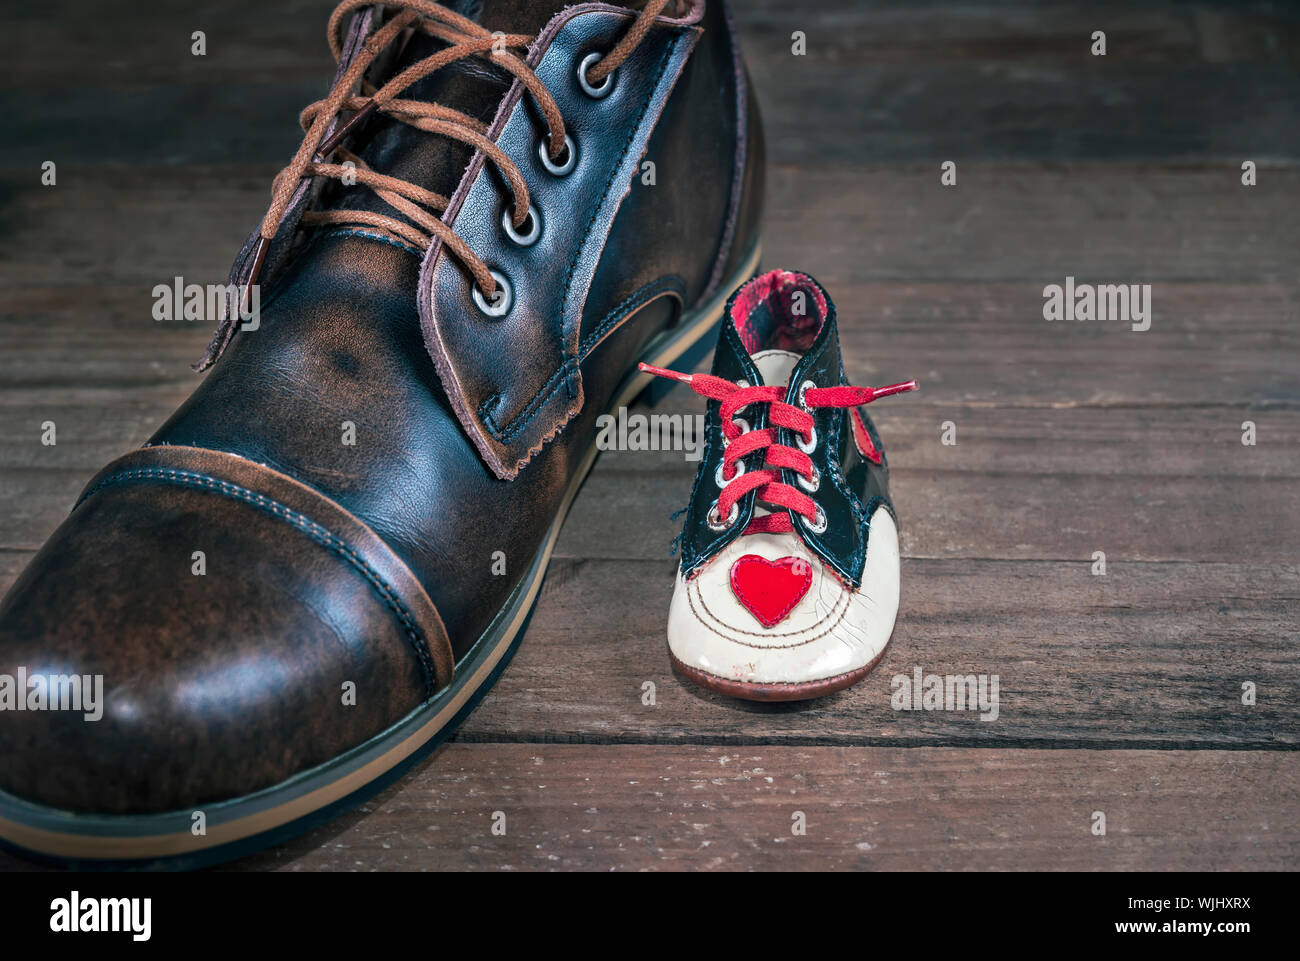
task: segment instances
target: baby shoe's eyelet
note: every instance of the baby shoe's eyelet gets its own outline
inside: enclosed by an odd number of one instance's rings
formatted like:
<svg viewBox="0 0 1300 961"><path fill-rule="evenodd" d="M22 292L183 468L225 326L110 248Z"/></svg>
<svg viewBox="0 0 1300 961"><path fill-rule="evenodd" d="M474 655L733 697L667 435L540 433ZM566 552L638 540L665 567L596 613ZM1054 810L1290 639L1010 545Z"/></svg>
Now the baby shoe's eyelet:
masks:
<svg viewBox="0 0 1300 961"><path fill-rule="evenodd" d="M558 177L566 176L573 170L576 163L576 145L567 132L565 138L565 152L563 158L560 162L553 162L550 157L546 138L538 143L538 155L545 169L552 175Z"/></svg>
<svg viewBox="0 0 1300 961"><path fill-rule="evenodd" d="M816 505L816 520L810 523L803 515L799 515L802 522L809 531L816 534L820 534L826 531L828 524L827 516L820 505Z"/></svg>
<svg viewBox="0 0 1300 961"><path fill-rule="evenodd" d="M796 474L797 482L805 491L812 493L819 489L821 476L819 471L815 465L812 466L812 478L806 478L801 474Z"/></svg>
<svg viewBox="0 0 1300 961"><path fill-rule="evenodd" d="M516 245L520 247L529 247L536 243L540 236L541 228L540 216L535 207L530 205L522 232L513 226L510 209L503 211L501 222L504 231L509 239Z"/></svg>
<svg viewBox="0 0 1300 961"><path fill-rule="evenodd" d="M816 389L816 384L809 380L805 380L800 386L797 400L800 407L805 411L809 410L806 400L806 392L810 389Z"/></svg>
<svg viewBox="0 0 1300 961"><path fill-rule="evenodd" d="M737 387L741 389L748 389L751 385L746 380L742 379L735 382ZM746 405L741 407L737 408L737 413L746 410L749 405ZM735 417L733 415L733 420L741 421L741 418Z"/></svg>
<svg viewBox="0 0 1300 961"><path fill-rule="evenodd" d="M716 499L710 508L706 520L707 527L716 532L722 532L733 526L738 518L739 510L739 503L734 504L724 523L718 515L719 506Z"/></svg>
<svg viewBox="0 0 1300 961"><path fill-rule="evenodd" d="M579 64L577 70L577 79L582 90L590 97L597 100L605 98L613 89L618 71L616 70L607 75L602 83L598 85L593 85L587 76L589 69L603 59L603 55L598 52L593 52L585 56Z"/></svg>
<svg viewBox="0 0 1300 961"><path fill-rule="evenodd" d="M746 419L738 417L733 417L733 423L741 427L741 434L747 433L752 429L749 423ZM723 449L725 450L731 442L724 433L722 436Z"/></svg>
<svg viewBox="0 0 1300 961"><path fill-rule="evenodd" d="M816 448L818 439L817 435L816 428L812 427L807 441L801 435L796 434L795 442L800 451L806 454L811 454Z"/></svg>
<svg viewBox="0 0 1300 961"><path fill-rule="evenodd" d="M715 472L715 481L718 488L724 488L730 481L734 480L746 472L746 467L743 461L737 461L733 466L733 476L729 479L725 478L724 474L725 466L725 460L719 462L718 466Z"/></svg>
<svg viewBox="0 0 1300 961"><path fill-rule="evenodd" d="M513 290L511 284L505 276L496 270L490 270L491 274L498 286L495 296L490 301L480 289L476 282L472 288L472 297L479 310L488 317L497 318L504 316L509 312L513 304Z"/></svg>

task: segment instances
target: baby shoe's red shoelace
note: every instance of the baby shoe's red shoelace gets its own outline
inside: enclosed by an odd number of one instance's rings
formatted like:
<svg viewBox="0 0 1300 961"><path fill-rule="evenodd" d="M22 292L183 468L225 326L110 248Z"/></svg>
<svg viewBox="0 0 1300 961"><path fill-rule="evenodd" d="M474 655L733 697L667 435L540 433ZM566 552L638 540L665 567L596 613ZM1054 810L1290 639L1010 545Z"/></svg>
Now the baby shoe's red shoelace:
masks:
<svg viewBox="0 0 1300 961"><path fill-rule="evenodd" d="M815 490L820 480L809 454L816 446L814 419L809 410L820 408L853 408L883 397L917 389L915 380L877 388L846 386L819 388L806 381L800 393L801 407L786 403L787 386L744 386L710 374L687 374L639 363L642 372L684 383L698 394L721 403L720 415L726 450L719 475L721 490L711 523L716 521L722 526L734 521L740 499L755 489L759 500L781 511L753 518L743 533L787 533L793 529L787 510L797 512L814 525L823 522L818 506L810 496L781 480L781 469L792 470L809 482L809 489ZM757 404L767 404L770 427L743 431L734 421L742 409ZM776 442L781 426L795 432L807 444L803 450ZM760 449L766 449L762 470L745 470L742 459Z"/></svg>

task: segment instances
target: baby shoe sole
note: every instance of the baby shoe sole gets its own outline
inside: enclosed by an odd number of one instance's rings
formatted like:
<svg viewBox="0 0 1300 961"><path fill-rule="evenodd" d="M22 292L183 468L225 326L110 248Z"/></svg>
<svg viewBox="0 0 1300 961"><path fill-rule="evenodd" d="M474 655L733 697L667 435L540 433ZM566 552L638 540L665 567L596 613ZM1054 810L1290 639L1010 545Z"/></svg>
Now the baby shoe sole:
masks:
<svg viewBox="0 0 1300 961"><path fill-rule="evenodd" d="M808 700L833 694L852 686L870 673L883 657L889 647L888 643L872 661L860 668L834 676L805 682L789 683L754 683L724 678L685 664L669 651L674 668L684 676L698 685L728 696L745 700L764 702L778 702Z"/></svg>

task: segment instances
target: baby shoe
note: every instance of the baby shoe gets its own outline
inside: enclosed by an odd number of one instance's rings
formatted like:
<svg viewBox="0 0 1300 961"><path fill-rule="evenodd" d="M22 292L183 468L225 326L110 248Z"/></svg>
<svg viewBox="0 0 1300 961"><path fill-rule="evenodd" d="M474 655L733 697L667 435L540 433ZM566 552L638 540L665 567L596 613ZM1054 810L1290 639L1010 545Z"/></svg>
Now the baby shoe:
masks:
<svg viewBox="0 0 1300 961"><path fill-rule="evenodd" d="M895 511L888 493L888 467L878 433L860 407L881 397L917 389L915 380L879 388L847 386L843 372L834 304L816 280L804 273L777 269L748 281L727 302L711 374L686 374L643 365L641 370L684 383L708 399L706 446L694 481L681 540L681 562L666 629L672 662L682 674L707 688L740 698L767 701L807 699L842 690L865 676L881 658L891 635L899 600L899 549Z"/></svg>

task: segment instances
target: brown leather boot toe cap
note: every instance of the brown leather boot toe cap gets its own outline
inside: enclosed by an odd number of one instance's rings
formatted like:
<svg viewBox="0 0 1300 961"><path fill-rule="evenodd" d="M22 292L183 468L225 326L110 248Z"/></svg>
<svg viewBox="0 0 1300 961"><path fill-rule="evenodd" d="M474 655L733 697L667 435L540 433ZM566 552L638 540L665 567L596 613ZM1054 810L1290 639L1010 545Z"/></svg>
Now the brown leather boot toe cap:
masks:
<svg viewBox="0 0 1300 961"><path fill-rule="evenodd" d="M147 813L181 810L246 796L323 763L386 729L428 699L449 667L429 656L438 646L436 615L404 600L414 589L362 527L340 533L343 521L279 474L273 497L217 475L231 475L229 455L168 453L137 452L138 461L100 474L113 478L86 498L45 545L0 605L0 676L28 682L16 695L34 705L33 677L81 676L89 697L82 710L0 710L0 789L28 802L76 812ZM243 461L244 481L271 472ZM102 697L94 698L96 678L102 678ZM164 457L182 468L157 466Z"/></svg>

